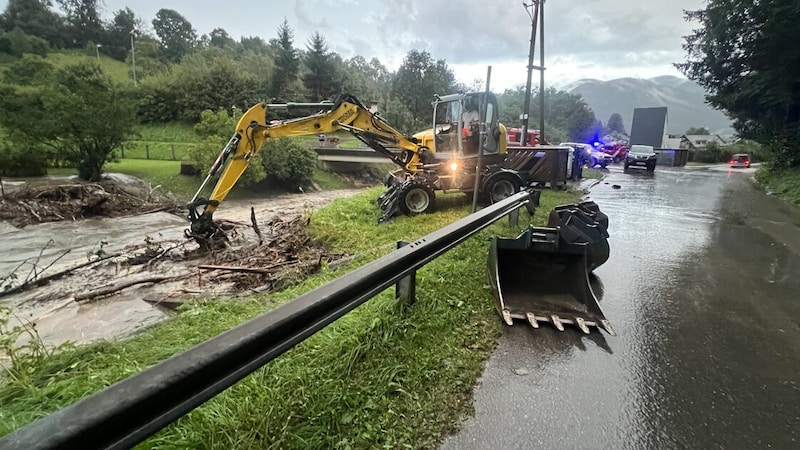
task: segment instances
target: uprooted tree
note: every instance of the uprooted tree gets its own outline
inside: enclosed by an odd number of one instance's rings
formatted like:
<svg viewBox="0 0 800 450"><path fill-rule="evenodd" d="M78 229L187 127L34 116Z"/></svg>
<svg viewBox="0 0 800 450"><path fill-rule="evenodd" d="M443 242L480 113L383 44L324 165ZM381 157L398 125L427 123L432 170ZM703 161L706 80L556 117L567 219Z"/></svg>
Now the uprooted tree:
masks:
<svg viewBox="0 0 800 450"><path fill-rule="evenodd" d="M81 180L98 181L101 177L104 164L113 157L113 153L135 130L135 113L134 104L124 90L112 83L99 67L93 64L83 64L61 68L39 85L24 89L7 86L0 87L0 109L4 112L0 117L0 124L6 132L12 148L22 152L45 148L49 151L51 157L66 161L76 168Z"/></svg>
<svg viewBox="0 0 800 450"><path fill-rule="evenodd" d="M787 44L796 40L800 18L800 3L795 0L774 0L767 2L752 0L709 0L705 9L685 12L687 20L699 22L701 26L686 37L684 48L687 52L687 61L676 65L685 75L705 88L710 105L725 111L734 121L734 126L741 137L754 140L767 146L772 150L772 163L776 168L800 166L800 148L796 144L800 138L800 46Z"/></svg>

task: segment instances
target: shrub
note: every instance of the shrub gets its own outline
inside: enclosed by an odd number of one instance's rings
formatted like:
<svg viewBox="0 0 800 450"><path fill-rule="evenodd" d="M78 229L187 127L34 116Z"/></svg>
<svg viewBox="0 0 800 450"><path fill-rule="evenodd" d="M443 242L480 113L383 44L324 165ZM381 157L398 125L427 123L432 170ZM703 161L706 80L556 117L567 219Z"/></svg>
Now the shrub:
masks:
<svg viewBox="0 0 800 450"><path fill-rule="evenodd" d="M42 176L47 174L47 157L48 153L41 148L32 148L18 149L6 142L0 144L0 175L5 176L19 177L28 176Z"/></svg>
<svg viewBox="0 0 800 450"><path fill-rule="evenodd" d="M266 172L267 181L271 184L295 191L299 186L310 181L317 159L316 153L299 139L281 138L268 141L262 150L262 158Z"/></svg>

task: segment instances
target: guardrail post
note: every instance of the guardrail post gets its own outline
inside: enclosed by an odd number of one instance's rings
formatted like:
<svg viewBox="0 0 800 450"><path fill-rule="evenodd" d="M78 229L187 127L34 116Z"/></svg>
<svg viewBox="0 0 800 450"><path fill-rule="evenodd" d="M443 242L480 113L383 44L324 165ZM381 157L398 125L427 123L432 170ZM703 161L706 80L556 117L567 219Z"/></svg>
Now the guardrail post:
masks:
<svg viewBox="0 0 800 450"><path fill-rule="evenodd" d="M412 305L415 301L416 279L416 271L411 271L408 275L398 280L395 286L395 298L403 301L408 305ZM409 242L403 241L397 241L397 248L399 249L409 244Z"/></svg>
<svg viewBox="0 0 800 450"><path fill-rule="evenodd" d="M518 226L519 220L519 208L517 208L510 212L508 216L509 218L509 225L514 226Z"/></svg>

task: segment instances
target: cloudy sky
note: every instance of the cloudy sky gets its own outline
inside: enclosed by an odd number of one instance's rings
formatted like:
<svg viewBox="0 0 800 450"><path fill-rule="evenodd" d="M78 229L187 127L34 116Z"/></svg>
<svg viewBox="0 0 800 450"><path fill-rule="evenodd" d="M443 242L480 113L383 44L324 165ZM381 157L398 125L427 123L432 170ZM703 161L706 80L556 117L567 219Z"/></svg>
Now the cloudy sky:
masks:
<svg viewBox="0 0 800 450"><path fill-rule="evenodd" d="M200 35L220 26L232 36L260 36L266 40L276 37L281 22L286 18L295 34L295 46L304 46L309 36L317 30L325 37L331 49L345 58L361 55L368 59L376 56L391 70L396 69L409 49L427 50L435 59L445 59L462 82L469 83L476 79L485 79L487 66L492 65L492 89L497 90L525 84L531 22L521 0L268 0L255 1L234 0L105 0L105 16L127 5L149 25L159 8L175 9L190 21ZM628 76L646 78L662 75L681 76L670 64L684 60L683 37L693 26L683 20L682 10L703 8L704 0L545 0L545 47L546 83L559 86L583 78L610 79ZM539 58L537 41L536 64Z"/></svg>

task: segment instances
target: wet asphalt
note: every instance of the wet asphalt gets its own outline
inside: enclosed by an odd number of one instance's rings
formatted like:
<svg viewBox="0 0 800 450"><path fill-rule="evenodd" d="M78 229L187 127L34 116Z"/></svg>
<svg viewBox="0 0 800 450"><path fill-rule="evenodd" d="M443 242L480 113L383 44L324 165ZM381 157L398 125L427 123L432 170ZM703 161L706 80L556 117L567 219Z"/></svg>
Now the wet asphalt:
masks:
<svg viewBox="0 0 800 450"><path fill-rule="evenodd" d="M594 288L603 309L618 335L610 336L594 329L588 337L575 328L560 332L545 326L536 331L522 322L506 328L475 392L475 417L467 419L460 433L447 439L443 449L614 448L694 448L713 449L800 448L800 210L751 187L752 169L730 169L718 166L701 168L658 168L652 176L625 173L614 167L604 181L592 188L589 196L609 217L611 258L595 271Z"/></svg>

